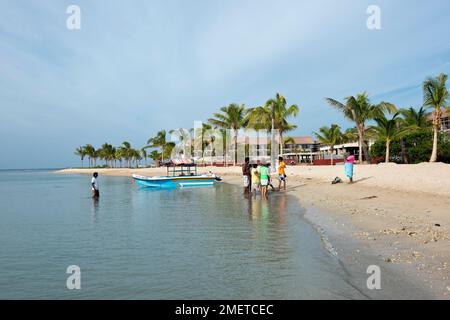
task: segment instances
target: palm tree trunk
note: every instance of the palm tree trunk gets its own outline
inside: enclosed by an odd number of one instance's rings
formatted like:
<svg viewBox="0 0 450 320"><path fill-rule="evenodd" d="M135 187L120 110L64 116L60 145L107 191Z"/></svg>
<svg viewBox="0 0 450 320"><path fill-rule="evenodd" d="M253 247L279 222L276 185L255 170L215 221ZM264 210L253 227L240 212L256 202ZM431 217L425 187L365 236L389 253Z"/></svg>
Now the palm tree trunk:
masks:
<svg viewBox="0 0 450 320"><path fill-rule="evenodd" d="M358 145L359 149L359 158L358 156L359 163L362 163L363 161L362 144L362 140L360 135L358 143L359 147Z"/></svg>
<svg viewBox="0 0 450 320"><path fill-rule="evenodd" d="M227 135L224 135L224 140L222 144L223 145L224 153L223 151L224 159L224 167L227 167L227 150L228 152L227 147Z"/></svg>
<svg viewBox="0 0 450 320"><path fill-rule="evenodd" d="M283 138L283 134L281 130L280 131L280 153L281 157L283 154L283 150L284 152L283 148L284 142Z"/></svg>
<svg viewBox="0 0 450 320"><path fill-rule="evenodd" d="M362 146L363 150L366 160L370 165L372 161L371 162L371 157L369 153L369 150L368 146L364 140L363 139Z"/></svg>
<svg viewBox="0 0 450 320"><path fill-rule="evenodd" d="M361 163L363 162L363 141L363 134L361 126L361 124L357 122L356 127L358 133L359 141L358 139L359 154L358 159L360 164ZM356 116L354 110L353 111L352 109L353 117L356 118Z"/></svg>
<svg viewBox="0 0 450 320"><path fill-rule="evenodd" d="M367 144L365 140L365 129L364 124L365 123L361 124L361 141L363 152L366 160L370 165L371 163L371 157L369 153L369 149Z"/></svg>
<svg viewBox="0 0 450 320"><path fill-rule="evenodd" d="M238 165L237 164L237 137L238 139L237 135L237 131L236 129L234 136L234 166Z"/></svg>
<svg viewBox="0 0 450 320"><path fill-rule="evenodd" d="M402 163L406 164L408 163L407 154L404 138L400 138L401 154ZM396 125L398 132L400 129L400 124L398 121Z"/></svg>
<svg viewBox="0 0 450 320"><path fill-rule="evenodd" d="M436 162L437 160L437 156L438 138L438 132L439 130L437 126L435 125L434 124L433 133L433 145L431 157L429 162Z"/></svg>
<svg viewBox="0 0 450 320"><path fill-rule="evenodd" d="M390 155L390 140L386 140L386 152L385 163L389 163Z"/></svg>

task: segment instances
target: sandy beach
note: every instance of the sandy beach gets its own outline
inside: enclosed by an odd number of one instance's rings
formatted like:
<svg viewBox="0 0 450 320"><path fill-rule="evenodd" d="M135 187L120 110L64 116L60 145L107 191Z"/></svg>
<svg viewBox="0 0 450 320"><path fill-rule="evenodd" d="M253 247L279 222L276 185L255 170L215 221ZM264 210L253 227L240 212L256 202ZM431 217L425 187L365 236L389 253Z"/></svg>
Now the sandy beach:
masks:
<svg viewBox="0 0 450 320"><path fill-rule="evenodd" d="M287 180L288 188L285 192L297 198L300 204L307 209L306 218L322 229L341 260L346 264L360 268L366 263L377 264L382 268L391 268L411 281L419 288L429 292L431 297L439 299L449 299L450 292L450 165L439 163L431 164L425 163L414 165L381 164L377 165L355 165L355 184L344 183L333 185L329 183L337 176L344 178L343 166L293 166L287 168ZM134 173L145 175L165 175L165 168L150 168L146 169L65 169L57 172L61 174L91 174L96 170L100 175L130 176ZM199 168L200 172L211 171L224 178L224 182L241 185L241 167L220 168L216 167Z"/></svg>

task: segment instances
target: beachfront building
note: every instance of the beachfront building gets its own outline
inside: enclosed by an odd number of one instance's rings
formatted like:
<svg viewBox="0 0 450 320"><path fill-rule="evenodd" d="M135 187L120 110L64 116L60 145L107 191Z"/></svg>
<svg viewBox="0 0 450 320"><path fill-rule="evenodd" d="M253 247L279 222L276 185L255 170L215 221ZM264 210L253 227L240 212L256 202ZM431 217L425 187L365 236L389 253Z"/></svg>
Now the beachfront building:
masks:
<svg viewBox="0 0 450 320"><path fill-rule="evenodd" d="M441 131L444 132L450 133L450 113L448 110L444 110L441 119Z"/></svg>
<svg viewBox="0 0 450 320"><path fill-rule="evenodd" d="M345 144L335 145L332 151L330 146L320 146L320 155L319 159L324 160L331 162L331 156L333 153L333 159L334 163L339 163L344 161L344 157L347 153L355 156L356 159L359 159L359 142L350 142Z"/></svg>
<svg viewBox="0 0 450 320"><path fill-rule="evenodd" d="M441 132L450 133L450 113L449 111L444 109L443 111L442 109L441 124ZM433 120L434 115L432 111L428 116L428 119L431 123Z"/></svg>
<svg viewBox="0 0 450 320"><path fill-rule="evenodd" d="M313 137L309 136L298 136L294 137L291 137L288 142L284 144L283 149L283 157L286 158L287 162L291 164L306 163L311 163L320 157L319 147L320 149L320 143L316 141Z"/></svg>
<svg viewBox="0 0 450 320"><path fill-rule="evenodd" d="M357 161L359 158L359 142L350 142L342 144L338 145L335 145L333 149L333 158L335 163L343 162L345 155L354 155ZM320 149L320 158L318 159L325 160L331 160L331 146L321 146ZM373 140L368 140L367 143L369 150L375 141Z"/></svg>

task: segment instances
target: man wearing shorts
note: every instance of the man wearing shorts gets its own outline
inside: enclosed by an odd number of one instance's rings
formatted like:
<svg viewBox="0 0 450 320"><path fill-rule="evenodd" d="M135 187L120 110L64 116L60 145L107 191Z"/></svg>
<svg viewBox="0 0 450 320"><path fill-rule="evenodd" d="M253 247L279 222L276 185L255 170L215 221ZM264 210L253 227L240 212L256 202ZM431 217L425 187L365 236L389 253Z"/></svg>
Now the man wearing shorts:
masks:
<svg viewBox="0 0 450 320"><path fill-rule="evenodd" d="M285 170L286 166L284 160L283 162L283 157L280 156L278 160L279 160L278 172L279 178L279 188L277 189L281 190L281 185L283 182L284 190L286 190L286 177Z"/></svg>
<svg viewBox="0 0 450 320"><path fill-rule="evenodd" d="M250 162L249 156L245 158L245 162L242 166L243 179L244 193L245 194L249 193L251 190L251 181Z"/></svg>
<svg viewBox="0 0 450 320"><path fill-rule="evenodd" d="M267 196L269 181L269 170L267 164L263 163L262 163L259 170L260 174L261 194L262 198L266 198L269 196Z"/></svg>
<svg viewBox="0 0 450 320"><path fill-rule="evenodd" d="M92 197L96 199L99 198L99 187L97 179L98 177L98 173L96 172L95 171L91 180Z"/></svg>

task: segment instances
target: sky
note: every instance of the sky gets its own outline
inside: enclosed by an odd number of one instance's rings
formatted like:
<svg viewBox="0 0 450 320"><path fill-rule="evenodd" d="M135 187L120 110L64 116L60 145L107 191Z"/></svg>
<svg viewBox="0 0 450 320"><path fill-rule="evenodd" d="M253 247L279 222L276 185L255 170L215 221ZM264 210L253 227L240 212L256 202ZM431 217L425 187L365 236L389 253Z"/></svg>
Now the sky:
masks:
<svg viewBox="0 0 450 320"><path fill-rule="evenodd" d="M296 104L301 108L298 117L291 120L299 127L288 135L310 135L322 126L337 123L344 129L352 125L324 101L326 96L338 99L366 91L373 102L388 101L400 107L420 107L422 103L421 83L427 77L450 72L450 2L446 0L414 1L394 0L310 0L306 1L226 0L219 1L197 0L127 0L70 0L0 0L0 169L17 168L55 168L80 165L80 160L73 154L76 147L89 143L97 147L106 142L116 145L128 140L134 147L141 147L161 129L192 128L195 121L205 121L221 107L233 103L242 103L249 107L261 105L278 92L286 97L288 104ZM66 22L70 15L65 12L69 5L78 5L81 11L81 29L72 30L67 28ZM367 26L369 4L380 7L381 30L370 30Z"/></svg>

